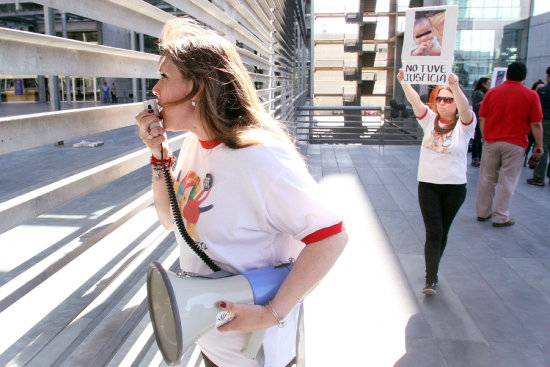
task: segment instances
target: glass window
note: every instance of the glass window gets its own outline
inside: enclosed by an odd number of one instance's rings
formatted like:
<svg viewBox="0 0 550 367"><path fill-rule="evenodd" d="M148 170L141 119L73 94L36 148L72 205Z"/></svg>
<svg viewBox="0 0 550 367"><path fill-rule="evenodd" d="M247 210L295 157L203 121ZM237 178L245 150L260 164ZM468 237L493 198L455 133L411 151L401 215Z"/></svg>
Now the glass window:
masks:
<svg viewBox="0 0 550 367"><path fill-rule="evenodd" d="M495 30L461 30L459 36L459 45L458 49L462 51L478 52L482 53L487 56L493 56L495 44Z"/></svg>

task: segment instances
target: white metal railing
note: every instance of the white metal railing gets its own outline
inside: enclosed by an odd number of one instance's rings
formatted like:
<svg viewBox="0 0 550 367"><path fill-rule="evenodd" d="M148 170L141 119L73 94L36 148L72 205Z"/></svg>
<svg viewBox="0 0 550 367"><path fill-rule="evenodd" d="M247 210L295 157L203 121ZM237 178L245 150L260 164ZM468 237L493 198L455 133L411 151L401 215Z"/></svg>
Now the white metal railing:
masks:
<svg viewBox="0 0 550 367"><path fill-rule="evenodd" d="M65 75L91 77L101 76L105 77L136 78L157 78L158 55L93 44L64 38L4 28L0 28L0 45L2 49L0 56L0 65L2 65L2 73L20 75Z"/></svg>
<svg viewBox="0 0 550 367"><path fill-rule="evenodd" d="M148 148L142 149L105 163L91 169L73 175L9 200L0 203L0 234L37 216L98 188L142 167L150 155ZM172 150L177 150L181 145L185 136L181 135L171 139L168 144Z"/></svg>
<svg viewBox="0 0 550 367"><path fill-rule="evenodd" d="M301 106L299 110L298 124L296 128L296 136L299 141L315 144L332 143L375 145L415 145L420 144L422 137L422 132L414 118L407 113L407 117L399 116L399 110L396 117L390 117L391 107L382 108L381 106Z"/></svg>
<svg viewBox="0 0 550 367"><path fill-rule="evenodd" d="M85 0L35 0L34 2L51 8L58 9L84 17L111 24L114 24L122 28L156 37L159 37L164 23L170 20L174 16L146 2L139 0L95 0L92 2Z"/></svg>
<svg viewBox="0 0 550 367"><path fill-rule="evenodd" d="M133 117L142 110L142 103L132 103L101 107L97 107L51 112L0 118L0 154L5 154L55 142L88 135L136 124Z"/></svg>

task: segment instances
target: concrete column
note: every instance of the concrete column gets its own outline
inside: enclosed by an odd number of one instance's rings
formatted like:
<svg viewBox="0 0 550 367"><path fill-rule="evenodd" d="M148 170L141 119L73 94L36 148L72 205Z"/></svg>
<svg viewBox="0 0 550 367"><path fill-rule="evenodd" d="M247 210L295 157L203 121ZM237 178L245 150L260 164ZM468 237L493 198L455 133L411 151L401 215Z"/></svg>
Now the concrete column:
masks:
<svg viewBox="0 0 550 367"><path fill-rule="evenodd" d="M65 12L61 12L62 32L62 36L67 39L67 27L66 14ZM71 95L70 80L70 76L65 76L66 94L66 100L67 102L71 102Z"/></svg>
<svg viewBox="0 0 550 367"><path fill-rule="evenodd" d="M76 97L75 82L75 78L73 77L70 78L71 83L71 87L72 93L74 97L74 101L76 101ZM69 89L69 87L66 88Z"/></svg>
<svg viewBox="0 0 550 367"><path fill-rule="evenodd" d="M64 100L64 92L63 81L64 80L60 79L60 83L59 83L61 91L60 89L60 98L61 96L60 101L63 102Z"/></svg>
<svg viewBox="0 0 550 367"><path fill-rule="evenodd" d="M141 100L144 101L146 100L146 80L145 78L141 78ZM143 52L144 52L144 35L145 34L141 33L139 35L139 41L140 51Z"/></svg>
<svg viewBox="0 0 550 367"><path fill-rule="evenodd" d="M138 102L137 93L137 80L136 78L132 78L132 86L133 102ZM130 38L131 50L137 51L136 44L136 34L133 30L130 33Z"/></svg>
<svg viewBox="0 0 550 367"><path fill-rule="evenodd" d="M50 94L50 104L52 110L60 110L59 89L59 80L57 76L51 75L50 74L49 79L48 87ZM55 35L55 25L54 8L44 7L44 17L45 33L49 35Z"/></svg>
<svg viewBox="0 0 550 367"><path fill-rule="evenodd" d="M38 85L39 101L42 102L46 102L46 93L45 76L43 75L38 75L37 77Z"/></svg>

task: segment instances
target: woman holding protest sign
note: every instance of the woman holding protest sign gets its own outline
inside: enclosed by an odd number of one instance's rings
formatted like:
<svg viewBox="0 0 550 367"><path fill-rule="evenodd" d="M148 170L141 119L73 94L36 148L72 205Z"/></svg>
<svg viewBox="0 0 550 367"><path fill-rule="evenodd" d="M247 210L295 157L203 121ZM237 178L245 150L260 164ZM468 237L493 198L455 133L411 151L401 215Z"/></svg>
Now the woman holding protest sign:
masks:
<svg viewBox="0 0 550 367"><path fill-rule="evenodd" d="M421 149L418 171L418 198L426 232L425 249L426 275L426 284L422 291L424 294L431 295L437 293L439 263L446 246L447 238L452 221L463 203L466 195L466 181L468 142L473 137L476 124L476 118L470 107L467 99L459 84L459 79L455 74L451 73L448 78L448 86L439 87L435 100L435 111L431 110L421 101L420 97L410 84L404 84L404 73L401 68L397 77L424 133Z"/></svg>

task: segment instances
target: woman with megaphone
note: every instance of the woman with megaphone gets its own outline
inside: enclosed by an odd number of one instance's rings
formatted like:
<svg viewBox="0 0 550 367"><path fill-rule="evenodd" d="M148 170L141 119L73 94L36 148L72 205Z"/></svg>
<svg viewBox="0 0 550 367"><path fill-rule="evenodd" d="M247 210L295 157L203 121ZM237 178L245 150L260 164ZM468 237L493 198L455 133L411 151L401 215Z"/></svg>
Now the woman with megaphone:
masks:
<svg viewBox="0 0 550 367"><path fill-rule="evenodd" d="M154 202L160 222L168 229L175 231L180 250L180 268L187 272L207 274L220 269L236 275L295 259L292 269L272 299L266 305L234 303L222 298L218 303L219 310L233 316L232 320L203 334L197 341L207 366L260 367L259 359L248 359L240 353L246 342L248 332L267 328L263 342L264 366L282 367L291 365L296 353L295 348L298 304L317 284L335 263L348 240L342 221L327 204L306 166L281 124L270 117L260 103L248 74L233 45L215 32L187 18L178 18L166 24L159 41L162 56L159 65L160 78L152 91L158 98L159 113L149 108L136 116L140 137L152 153ZM177 161L165 144L167 131L185 131L191 132L183 144Z"/></svg>

